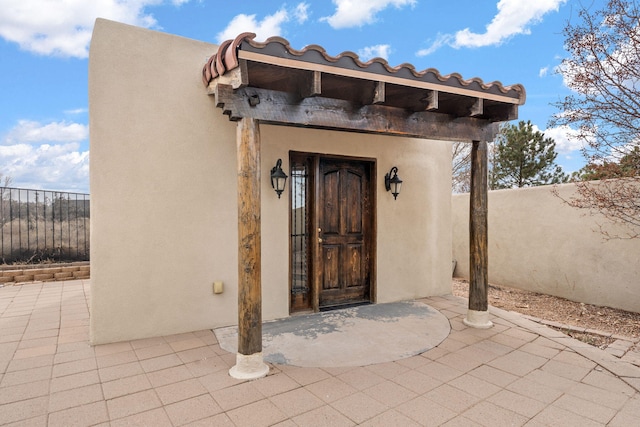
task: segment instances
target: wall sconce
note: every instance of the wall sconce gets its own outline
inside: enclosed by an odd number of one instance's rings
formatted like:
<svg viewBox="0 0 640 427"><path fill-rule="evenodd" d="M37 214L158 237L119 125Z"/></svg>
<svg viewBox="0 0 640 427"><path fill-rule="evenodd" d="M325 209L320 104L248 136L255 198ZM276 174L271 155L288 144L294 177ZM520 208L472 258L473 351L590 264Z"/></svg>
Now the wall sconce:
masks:
<svg viewBox="0 0 640 427"><path fill-rule="evenodd" d="M393 166L389 173L385 175L385 187L386 191L391 191L392 195L393 195L395 200L399 194L401 190L401 186L403 181L397 176L398 168Z"/></svg>
<svg viewBox="0 0 640 427"><path fill-rule="evenodd" d="M278 159L276 164L271 170L271 174L270 174L272 186L280 199L281 195L285 188L286 180L288 177L283 171L281 167L282 161L281 159Z"/></svg>

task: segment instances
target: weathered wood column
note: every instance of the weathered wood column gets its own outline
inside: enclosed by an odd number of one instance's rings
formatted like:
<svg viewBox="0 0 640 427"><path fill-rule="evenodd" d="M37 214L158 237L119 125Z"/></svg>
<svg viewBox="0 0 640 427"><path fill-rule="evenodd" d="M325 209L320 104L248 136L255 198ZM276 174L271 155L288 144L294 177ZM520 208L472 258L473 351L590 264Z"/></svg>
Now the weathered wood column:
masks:
<svg viewBox="0 0 640 427"><path fill-rule="evenodd" d="M237 130L238 199L238 351L235 365L228 371L232 377L242 379L253 379L265 376L269 370L268 366L263 362L262 349L261 250L261 210L260 181L260 136L258 119L244 118L238 121Z"/></svg>
<svg viewBox="0 0 640 427"><path fill-rule="evenodd" d="M466 325L477 328L489 328L493 325L488 316L488 168L487 141L473 141L471 155L471 178L469 235L470 233L470 270L469 303L467 316L463 321Z"/></svg>

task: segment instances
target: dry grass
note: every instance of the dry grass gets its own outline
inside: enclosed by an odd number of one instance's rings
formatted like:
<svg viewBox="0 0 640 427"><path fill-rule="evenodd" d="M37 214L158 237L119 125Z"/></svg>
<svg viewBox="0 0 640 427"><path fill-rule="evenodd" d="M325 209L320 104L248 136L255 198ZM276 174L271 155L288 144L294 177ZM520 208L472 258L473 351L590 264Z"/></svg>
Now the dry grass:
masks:
<svg viewBox="0 0 640 427"><path fill-rule="evenodd" d="M67 222L35 220L29 221L14 220L3 225L0 237L0 260L5 263L20 262L40 262L49 259L70 261L69 260L85 259L89 252L89 219L78 218L77 222L73 219Z"/></svg>

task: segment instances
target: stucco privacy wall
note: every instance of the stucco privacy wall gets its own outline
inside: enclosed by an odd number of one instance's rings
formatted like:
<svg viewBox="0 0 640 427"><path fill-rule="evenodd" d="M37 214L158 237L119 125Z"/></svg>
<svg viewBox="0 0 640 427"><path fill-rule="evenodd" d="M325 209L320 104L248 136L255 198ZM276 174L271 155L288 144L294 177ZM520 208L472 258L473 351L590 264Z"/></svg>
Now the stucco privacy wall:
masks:
<svg viewBox="0 0 640 427"><path fill-rule="evenodd" d="M95 344L199 330L237 323L237 247L236 124L229 121L206 93L199 74L205 61L217 48L213 45L100 19L95 24L90 53L89 72L92 214L92 248L91 342ZM377 163L377 302L387 302L450 292L451 221L450 214L450 143L261 125L262 226L262 275L263 319L288 317L288 236L289 204L286 196L279 200L270 185L269 172L279 157L286 172L290 150L373 158ZM384 190L383 177L395 164L404 182L402 192L396 201ZM224 294L213 295L211 283L221 280L225 285Z"/></svg>
<svg viewBox="0 0 640 427"><path fill-rule="evenodd" d="M584 215L581 211L568 206L552 194L552 185L525 189L490 191L488 223L489 237L489 279L491 283L559 296L576 301L640 312L640 239L605 241L597 230L601 217ZM469 225L469 194L453 196L452 206L453 224L453 256L457 261L455 272L457 276L469 278ZM569 198L576 192L573 183L556 187L564 200Z"/></svg>

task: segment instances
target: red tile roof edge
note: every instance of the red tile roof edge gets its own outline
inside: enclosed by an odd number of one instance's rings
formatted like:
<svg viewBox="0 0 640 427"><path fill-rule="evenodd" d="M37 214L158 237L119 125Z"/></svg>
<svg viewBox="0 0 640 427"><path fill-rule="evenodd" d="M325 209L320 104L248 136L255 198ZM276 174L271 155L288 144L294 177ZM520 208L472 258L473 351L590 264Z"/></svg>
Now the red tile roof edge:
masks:
<svg viewBox="0 0 640 427"><path fill-rule="evenodd" d="M418 72L412 64L405 63L392 67L385 59L377 57L363 63L355 52L345 51L336 56L330 56L322 46L311 44L300 50L293 49L287 39L277 36L271 37L263 42L255 42L256 33L247 32L239 34L234 40L226 40L220 44L217 52L211 56L203 69L203 82L206 87L214 79L239 66L238 51L241 43L245 41L255 48L260 49L267 47L270 43L280 43L290 55L303 56L307 51L317 51L327 62L334 63L345 57L351 58L358 67L365 69L376 63L382 65L391 76L403 69L410 71L415 77L420 78L430 73L443 83L455 78L460 85L466 87L476 82L483 90L489 90L495 87L504 94L514 91L518 94L519 104L524 104L526 93L524 86L520 84L505 86L500 81L495 81L488 83L477 77L465 79L458 73L453 73L443 76L436 68L429 68Z"/></svg>

